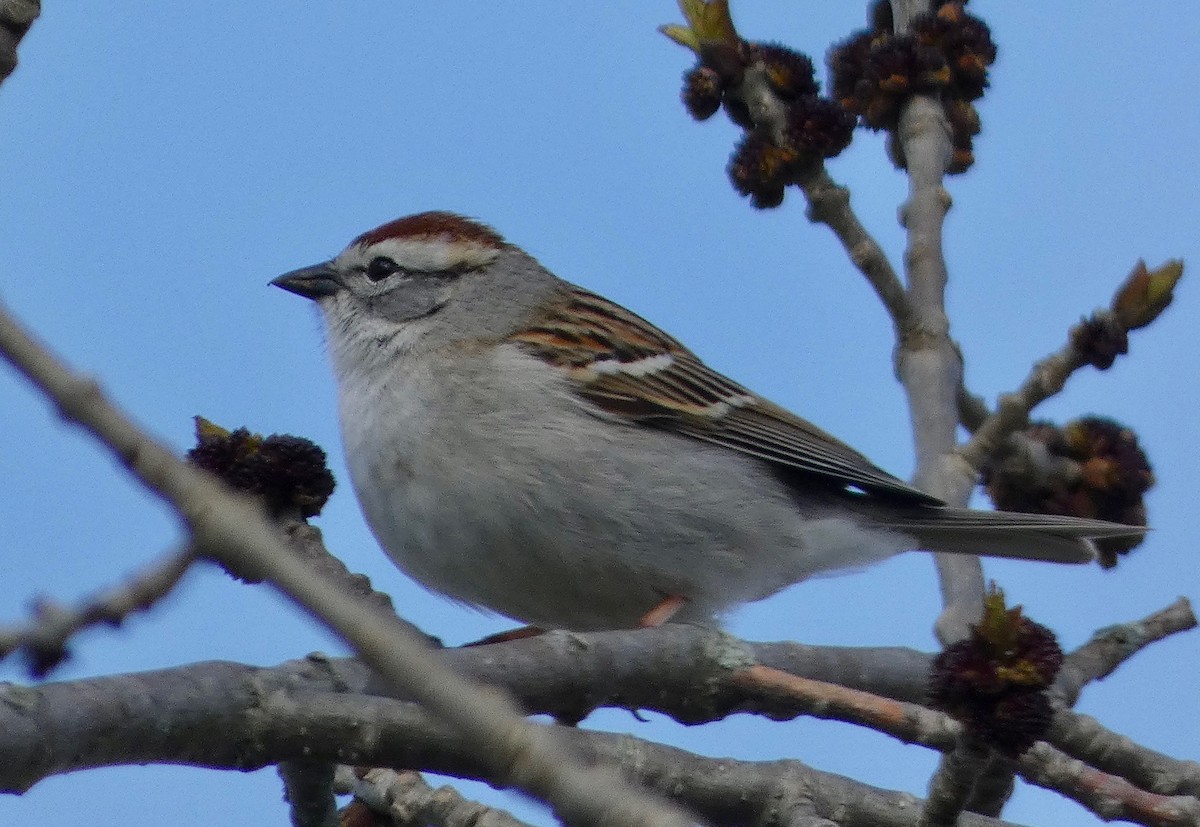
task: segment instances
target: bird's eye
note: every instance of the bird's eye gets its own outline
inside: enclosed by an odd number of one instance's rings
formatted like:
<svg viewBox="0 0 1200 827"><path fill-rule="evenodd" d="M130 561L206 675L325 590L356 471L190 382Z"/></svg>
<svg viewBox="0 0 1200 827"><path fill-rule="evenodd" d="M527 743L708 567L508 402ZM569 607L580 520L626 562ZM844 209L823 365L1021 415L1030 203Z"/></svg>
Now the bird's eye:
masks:
<svg viewBox="0 0 1200 827"><path fill-rule="evenodd" d="M400 268L398 264L390 258L381 256L371 260L366 269L365 273L368 279L374 282L380 281L397 272Z"/></svg>

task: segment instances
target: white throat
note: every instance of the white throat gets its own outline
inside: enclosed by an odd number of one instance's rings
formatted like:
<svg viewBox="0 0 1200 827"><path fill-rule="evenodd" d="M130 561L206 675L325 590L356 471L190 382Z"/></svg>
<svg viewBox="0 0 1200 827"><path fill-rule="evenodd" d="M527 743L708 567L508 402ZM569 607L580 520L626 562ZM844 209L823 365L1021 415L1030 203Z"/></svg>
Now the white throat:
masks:
<svg viewBox="0 0 1200 827"><path fill-rule="evenodd" d="M399 323L363 312L361 308L335 297L322 307L328 343L337 378L342 383L352 382L356 379L371 384L393 373L429 331L435 321L430 317Z"/></svg>

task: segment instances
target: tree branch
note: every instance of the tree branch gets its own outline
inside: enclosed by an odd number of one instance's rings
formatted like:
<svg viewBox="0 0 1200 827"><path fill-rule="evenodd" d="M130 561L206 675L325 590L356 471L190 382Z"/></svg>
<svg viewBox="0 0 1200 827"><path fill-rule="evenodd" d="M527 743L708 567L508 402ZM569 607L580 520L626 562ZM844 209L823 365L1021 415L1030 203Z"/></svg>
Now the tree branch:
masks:
<svg viewBox="0 0 1200 827"><path fill-rule="evenodd" d="M909 649L815 647L792 644L743 642L715 630L671 624L656 629L582 634L559 632L487 647L443 650L439 655L449 669L469 679L505 688L525 710L577 721L598 707L653 709L688 724L717 720L735 711L754 712L778 718L814 713L880 729L906 741L919 741L939 750L952 748L956 729L917 704L925 695L930 656ZM0 789L20 792L48 775L89 767L136 761L143 744L164 753L168 744L152 745L175 730L173 717L211 721L202 737L218 738L233 725L228 720L260 696L275 693L318 693L381 694L390 690L360 661L316 656L268 669L225 663L207 663L138 674L43 685L37 688L6 686L0 705ZM1122 660L1183 624L1177 620L1177 605L1130 626L1147 628L1139 646L1121 648ZM117 728L121 737L96 740L87 720L117 720L127 713L131 723ZM1068 665L1081 654L1091 663L1097 640L1109 638L1107 631L1068 657ZM774 684L754 678L756 673L777 677L785 671L795 682ZM148 723L144 732L133 723L144 718ZM238 760L237 746L231 746L231 762Z"/></svg>
<svg viewBox="0 0 1200 827"><path fill-rule="evenodd" d="M356 732L383 738L373 723L378 698L366 696L378 681L357 661L314 658L268 670L217 662L135 675L47 685L34 689L10 685L0 696L0 788L21 791L48 774L111 764L166 761L245 769L287 759L382 764L379 743L358 744ZM947 752L955 747L961 728L946 716L923 707L746 663L747 651L779 655L778 645L744 644L715 631L682 626L580 635L561 633L486 647L441 652L448 667L475 679L488 680L510 689L527 712L578 716L598 706L655 709L688 724L736 712L754 712L778 719L807 714L865 725L907 742ZM1078 800L1091 801L1102 774L1080 776L1068 757L1049 747L1038 762L1023 758L1014 766L1032 783L1048 786ZM867 674L901 657L893 649L842 653L867 665ZM1136 798L1120 806L1135 809L1147 801L1136 787L1114 780L1106 788L1111 799ZM458 765L458 772L504 784L477 749L471 765ZM445 771L444 765L399 762L391 765ZM924 679L900 691L911 696L923 693ZM831 651L824 660L838 660Z"/></svg>
<svg viewBox="0 0 1200 827"><path fill-rule="evenodd" d="M139 731L158 728L158 735L139 743L138 762L171 760L159 751L170 744L172 756L180 747L187 749L189 764L249 770L284 758L416 769L485 780L497 786L508 786L507 778L496 774L495 762L474 743L410 703L385 698L277 691L268 694L256 693L251 706L226 719L220 734L210 733L211 722L184 715L182 698L163 699L176 706L157 710L166 717L136 716L127 723ZM810 802L817 816L838 821L912 827L916 814L911 796L878 789L845 778L817 771L797 761L747 762L705 758L626 736L561 727L556 733L586 764L617 766L627 778L679 802L714 824L745 824L765 817L765 812L778 806L789 810ZM112 717L120 714L115 703L96 726L112 725ZM1001 822L982 818L965 820L964 824L995 827ZM173 731L169 740L162 734L169 728Z"/></svg>
<svg viewBox="0 0 1200 827"><path fill-rule="evenodd" d="M944 292L948 278L943 252L942 229L951 200L942 183L951 154L950 130L939 100L918 94L903 104L894 140L901 149L909 175L909 197L900 211L908 240L905 257L909 298L915 323L898 345L898 374L907 394L916 448L915 485L955 506L966 506L977 477L967 469L948 462L957 445L958 391L962 381L962 364L957 348L950 339ZM982 566L975 556L935 554L944 607L934 629L943 644L963 638L982 615L984 587ZM893 3L899 32L914 12L901 1Z"/></svg>

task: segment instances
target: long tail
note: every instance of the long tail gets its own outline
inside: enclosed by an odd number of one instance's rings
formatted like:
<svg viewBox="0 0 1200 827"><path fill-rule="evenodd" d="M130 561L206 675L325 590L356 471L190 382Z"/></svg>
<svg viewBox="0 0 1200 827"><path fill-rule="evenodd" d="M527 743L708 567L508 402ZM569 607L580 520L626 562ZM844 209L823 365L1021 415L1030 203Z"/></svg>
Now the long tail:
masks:
<svg viewBox="0 0 1200 827"><path fill-rule="evenodd" d="M924 513L893 515L889 527L915 536L923 549L936 552L965 553L978 555L1068 563L1084 563L1096 558L1095 540L1117 537L1142 536L1148 529L1098 520L1063 516L939 507L932 507Z"/></svg>

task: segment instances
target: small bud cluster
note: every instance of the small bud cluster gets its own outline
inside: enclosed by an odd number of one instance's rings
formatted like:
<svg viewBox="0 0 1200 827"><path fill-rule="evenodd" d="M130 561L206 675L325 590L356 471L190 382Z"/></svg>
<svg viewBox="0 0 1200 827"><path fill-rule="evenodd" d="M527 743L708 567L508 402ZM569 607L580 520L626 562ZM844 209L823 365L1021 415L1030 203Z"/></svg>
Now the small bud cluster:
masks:
<svg viewBox="0 0 1200 827"><path fill-rule="evenodd" d="M953 155L947 172L962 173L973 164L973 137L981 131L979 115L972 102L981 97L988 84L987 71L997 54L986 23L964 11L964 2L953 1L939 4L935 11L914 18L911 32L901 35L894 34L889 2L877 3L872 13L872 27L855 34L832 49L828 57L834 98L872 130L895 130L901 107L908 97L918 94L939 95L952 132Z"/></svg>
<svg viewBox="0 0 1200 827"><path fill-rule="evenodd" d="M731 183L739 194L750 198L752 206L758 209L774 208L780 205L784 199L786 185L791 182L798 163L798 154L788 149L779 147L756 133L749 133L740 142L730 160L727 170Z"/></svg>
<svg viewBox="0 0 1200 827"><path fill-rule="evenodd" d="M1063 663L1063 655L1054 635L1049 629L1023 616L1021 606L1006 610L1003 593L993 586L986 598L984 616L968 638L949 646L934 659L929 678L929 699L931 706L944 711L961 721L968 732L1007 756L1018 757L1044 735L1052 719L1053 711L1046 690L1052 683Z"/></svg>
<svg viewBox="0 0 1200 827"><path fill-rule="evenodd" d="M295 507L305 519L319 514L334 489L335 482L325 463L326 457L322 449L307 439L288 435L273 435L266 437L251 433L245 428L228 431L201 417L196 417L197 445L187 453L187 459L193 465L216 475L233 488L262 497L269 511L275 513Z"/></svg>
<svg viewBox="0 0 1200 827"><path fill-rule="evenodd" d="M704 65L698 65L684 75L684 84L681 94L682 103L695 120L703 121L715 114L722 105L723 91L720 74L714 70Z"/></svg>
<svg viewBox="0 0 1200 827"><path fill-rule="evenodd" d="M1145 526L1148 520L1143 495L1155 484L1152 469L1133 432L1113 420L1093 416L1079 419L1059 428L1049 423L1034 423L1023 435L1043 448L1049 460L1057 464L1060 472L1052 474L1041 473L1008 460L996 463L984 470L984 483L991 498L998 508L1020 512L1054 514L1103 519L1130 525ZM1101 565L1109 569L1117 564L1118 556L1141 544L1140 536L1097 540Z"/></svg>
<svg viewBox="0 0 1200 827"><path fill-rule="evenodd" d="M749 197L756 208L771 208L782 203L786 186L797 181L822 159L837 156L850 144L856 119L834 101L820 97L811 58L777 44L740 42L736 48L725 45L703 49L699 64L684 75L682 99L688 111L696 120L704 120L723 107L731 121L748 131L731 156L728 173L736 192ZM738 92L749 71L761 71L771 92L786 108L786 123L781 135L769 140L754 122L747 105Z"/></svg>
<svg viewBox="0 0 1200 827"><path fill-rule="evenodd" d="M1073 347L1080 357L1082 361L1100 370L1106 370L1112 366L1118 356L1128 352L1128 335L1126 329L1112 313L1096 313L1072 328L1069 335Z"/></svg>

